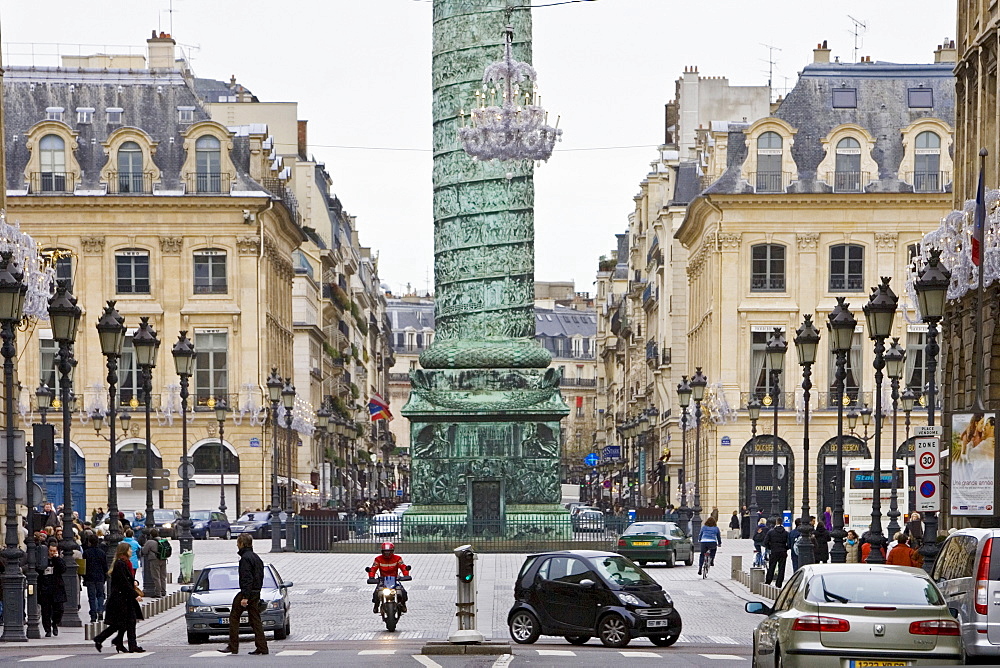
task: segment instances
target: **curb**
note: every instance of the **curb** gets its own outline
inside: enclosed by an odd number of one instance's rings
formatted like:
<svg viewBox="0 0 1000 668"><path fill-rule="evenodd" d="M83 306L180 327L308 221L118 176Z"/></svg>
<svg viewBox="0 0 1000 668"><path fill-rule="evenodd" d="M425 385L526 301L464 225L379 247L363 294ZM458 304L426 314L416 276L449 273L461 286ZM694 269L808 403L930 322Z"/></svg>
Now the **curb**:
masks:
<svg viewBox="0 0 1000 668"><path fill-rule="evenodd" d="M458 644L445 641L429 641L421 648L420 655L512 655L512 645L508 642L490 642L463 644Z"/></svg>
<svg viewBox="0 0 1000 668"><path fill-rule="evenodd" d="M145 623L138 626L136 634L137 639L142 637L182 617L184 613L183 604L186 600L186 593L176 591L158 600L166 601L172 594L179 597L180 610L175 610L178 603L164 607L163 613L173 613L159 616L151 612L144 621L150 623ZM84 640L70 643L45 643L43 647L56 649L63 648L78 648L82 645L92 644L92 638L107 626L103 622L91 623L83 624L84 632ZM151 600L141 604L144 616L147 616L147 609L157 600ZM90 629L95 626L95 630Z"/></svg>

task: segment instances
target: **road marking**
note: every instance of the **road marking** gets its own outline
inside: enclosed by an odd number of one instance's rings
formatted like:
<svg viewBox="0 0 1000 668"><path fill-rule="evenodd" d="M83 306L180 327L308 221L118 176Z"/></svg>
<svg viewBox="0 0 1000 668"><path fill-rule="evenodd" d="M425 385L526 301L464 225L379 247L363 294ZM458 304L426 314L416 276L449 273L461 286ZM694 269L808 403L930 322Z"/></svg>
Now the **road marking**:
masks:
<svg viewBox="0 0 1000 668"><path fill-rule="evenodd" d="M358 656L370 655L394 655L397 651L394 649L376 649L374 650L365 650L359 651Z"/></svg>
<svg viewBox="0 0 1000 668"><path fill-rule="evenodd" d="M443 585L430 585L427 590L443 590L447 588Z"/></svg>
<svg viewBox="0 0 1000 668"><path fill-rule="evenodd" d="M310 656L314 655L318 651L314 650L284 650L277 653L276 656Z"/></svg>
<svg viewBox="0 0 1000 668"><path fill-rule="evenodd" d="M742 657L734 655L718 654L699 654L704 658L716 660L746 660Z"/></svg>
<svg viewBox="0 0 1000 668"><path fill-rule="evenodd" d="M298 642L313 642L326 640L328 634L306 634L298 637Z"/></svg>
<svg viewBox="0 0 1000 668"><path fill-rule="evenodd" d="M513 654L507 654L501 656L492 664L491 668L505 668L512 662L514 658Z"/></svg>
<svg viewBox="0 0 1000 668"><path fill-rule="evenodd" d="M575 652L567 650L546 650L538 649L537 652L539 656L567 656L574 657L576 656Z"/></svg>
<svg viewBox="0 0 1000 668"><path fill-rule="evenodd" d="M373 640L377 634L374 632L363 632L361 633L356 633L351 635L349 639L352 640Z"/></svg>
<svg viewBox="0 0 1000 668"><path fill-rule="evenodd" d="M441 664L437 663L432 659L426 656L420 655L410 655L419 663L420 663L427 668L442 668Z"/></svg>
<svg viewBox="0 0 1000 668"><path fill-rule="evenodd" d="M127 653L125 654L120 654L116 653L116 654L109 656L105 657L105 660L129 659L134 657L129 657ZM148 651L143 654L147 656L154 654L156 652Z"/></svg>
<svg viewBox="0 0 1000 668"><path fill-rule="evenodd" d="M231 656L231 655L222 653L215 650L209 650L207 651L203 651L190 655L192 659L193 658L221 658Z"/></svg>
<svg viewBox="0 0 1000 668"><path fill-rule="evenodd" d="M703 597L704 593L703 592L695 591L691 591L685 590L685 594L689 596L696 597Z"/></svg>
<svg viewBox="0 0 1000 668"><path fill-rule="evenodd" d="M624 657L633 658L661 658L659 654L651 652L633 651L622 651L620 652Z"/></svg>
<svg viewBox="0 0 1000 668"><path fill-rule="evenodd" d="M708 638L717 644L721 644L734 645L739 644L737 641L729 637L719 636L708 636Z"/></svg>
<svg viewBox="0 0 1000 668"><path fill-rule="evenodd" d="M20 662L42 662L55 661L76 656L74 655L39 655L41 656L30 657L20 660Z"/></svg>

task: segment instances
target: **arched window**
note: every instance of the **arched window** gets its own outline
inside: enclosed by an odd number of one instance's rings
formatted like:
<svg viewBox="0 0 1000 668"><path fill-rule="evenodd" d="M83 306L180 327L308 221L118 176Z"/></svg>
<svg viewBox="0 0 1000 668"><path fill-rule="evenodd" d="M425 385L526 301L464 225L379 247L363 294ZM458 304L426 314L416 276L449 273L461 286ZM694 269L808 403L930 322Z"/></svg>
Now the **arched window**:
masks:
<svg viewBox="0 0 1000 668"><path fill-rule="evenodd" d="M210 135L204 135L196 140L195 146L196 152L196 191L200 193L221 193L221 144L218 138Z"/></svg>
<svg viewBox="0 0 1000 668"><path fill-rule="evenodd" d="M914 188L915 192L940 192L942 184L940 169L941 140L938 134L930 131L923 131L915 137Z"/></svg>
<svg viewBox="0 0 1000 668"><path fill-rule="evenodd" d="M135 441L122 445L116 454L116 470L119 475L128 475L132 473L133 469L145 469L146 465L146 447L145 443ZM152 454L152 468L163 468L162 459L153 449Z"/></svg>
<svg viewBox="0 0 1000 668"><path fill-rule="evenodd" d="M775 132L769 131L760 135L757 140L757 164L756 191L765 193L782 192L784 187L782 175L782 148L783 144L781 136Z"/></svg>
<svg viewBox="0 0 1000 668"><path fill-rule="evenodd" d="M40 173L40 191L45 192L66 192L67 179L66 170L65 140L57 135L50 134L43 137L39 143Z"/></svg>
<svg viewBox="0 0 1000 668"><path fill-rule="evenodd" d="M864 247L856 244L838 244L830 247L830 273L829 288L830 292L862 291L863 287L864 255Z"/></svg>
<svg viewBox="0 0 1000 668"><path fill-rule="evenodd" d="M122 144L118 150L117 157L118 175L117 184L119 193L143 193L148 190L144 187L143 170L143 156L140 146L135 142L129 141Z"/></svg>
<svg viewBox="0 0 1000 668"><path fill-rule="evenodd" d="M752 260L751 275L751 291L785 291L785 247L779 244L758 244L751 247Z"/></svg>
<svg viewBox="0 0 1000 668"><path fill-rule="evenodd" d="M220 447L222 452L222 465L224 474L239 474L239 459L227 448L218 442L201 444L193 453L193 461L196 475L220 474Z"/></svg>
<svg viewBox="0 0 1000 668"><path fill-rule="evenodd" d="M836 192L861 192L862 186L861 161L861 146L858 140L852 137L845 137L839 141L836 148L835 175L834 188Z"/></svg>

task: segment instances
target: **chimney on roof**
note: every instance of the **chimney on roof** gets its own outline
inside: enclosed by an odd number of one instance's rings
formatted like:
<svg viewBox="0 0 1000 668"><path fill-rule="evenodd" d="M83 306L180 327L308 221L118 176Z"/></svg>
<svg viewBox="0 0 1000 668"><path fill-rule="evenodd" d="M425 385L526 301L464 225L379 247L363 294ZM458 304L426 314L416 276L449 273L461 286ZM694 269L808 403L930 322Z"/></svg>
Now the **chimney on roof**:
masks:
<svg viewBox="0 0 1000 668"><path fill-rule="evenodd" d="M169 33L160 32L158 37L155 30L147 41L148 56L147 60L149 69L154 70L158 69L169 70L176 69L175 47L176 43Z"/></svg>
<svg viewBox="0 0 1000 668"><path fill-rule="evenodd" d="M947 36L944 40L943 44L938 45L934 53L934 63L957 63L957 51L954 40L950 40Z"/></svg>
<svg viewBox="0 0 1000 668"><path fill-rule="evenodd" d="M308 160L307 155L308 144L307 143L307 120L298 120L297 124L297 143L298 155L301 160L306 161Z"/></svg>
<svg viewBox="0 0 1000 668"><path fill-rule="evenodd" d="M817 45L816 49L814 49L814 63L830 63L831 50L828 48L826 39L822 43Z"/></svg>

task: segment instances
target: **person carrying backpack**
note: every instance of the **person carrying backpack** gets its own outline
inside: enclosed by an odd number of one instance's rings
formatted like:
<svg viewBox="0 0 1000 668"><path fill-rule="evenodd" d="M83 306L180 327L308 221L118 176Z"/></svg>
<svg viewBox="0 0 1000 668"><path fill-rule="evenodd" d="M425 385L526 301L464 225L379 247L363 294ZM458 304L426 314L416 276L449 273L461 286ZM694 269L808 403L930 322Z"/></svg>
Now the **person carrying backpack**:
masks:
<svg viewBox="0 0 1000 668"><path fill-rule="evenodd" d="M152 528L149 533L149 537L141 548L141 552L145 565L144 580L145 588L151 597L163 597L166 593L166 582L167 562L172 553L172 549L169 540L160 538L157 528Z"/></svg>

